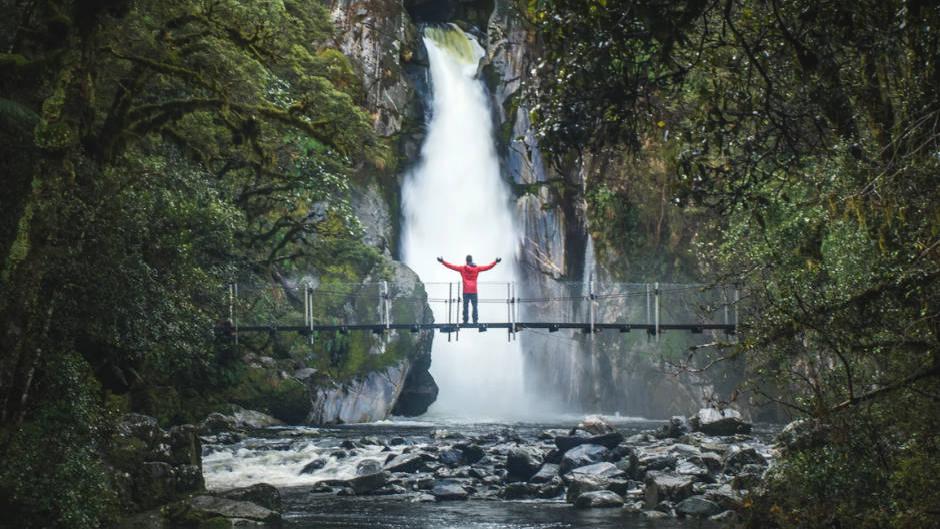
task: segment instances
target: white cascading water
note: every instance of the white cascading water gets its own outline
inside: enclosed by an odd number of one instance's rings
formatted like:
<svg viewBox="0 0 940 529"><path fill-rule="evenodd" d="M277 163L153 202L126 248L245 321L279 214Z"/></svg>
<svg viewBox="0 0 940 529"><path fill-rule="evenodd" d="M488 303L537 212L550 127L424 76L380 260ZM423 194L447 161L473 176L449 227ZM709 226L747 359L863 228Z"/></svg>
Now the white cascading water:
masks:
<svg viewBox="0 0 940 529"><path fill-rule="evenodd" d="M433 283L460 282L459 274L444 267L435 260L438 255L457 265L463 265L466 254L471 254L478 265L488 264L499 256L504 260L493 269L479 274L479 299L506 299L506 283L515 279L514 261L519 239L511 212L510 193L501 176L494 141L490 111L482 82L477 77L478 64L484 52L478 43L455 26L444 28L427 28L424 39L428 54L433 95L432 114L419 163L406 179L403 188L403 259L427 284L429 298L447 298L447 286ZM476 420L524 419L530 411L524 397L522 359L518 342L507 342L506 330L491 330L483 334L474 329L463 329L458 340L448 342L445 333L434 337L431 372L440 387L438 399L428 411L431 416ZM506 303L480 303L480 322L506 322ZM431 303L436 322L448 321L447 305Z"/></svg>

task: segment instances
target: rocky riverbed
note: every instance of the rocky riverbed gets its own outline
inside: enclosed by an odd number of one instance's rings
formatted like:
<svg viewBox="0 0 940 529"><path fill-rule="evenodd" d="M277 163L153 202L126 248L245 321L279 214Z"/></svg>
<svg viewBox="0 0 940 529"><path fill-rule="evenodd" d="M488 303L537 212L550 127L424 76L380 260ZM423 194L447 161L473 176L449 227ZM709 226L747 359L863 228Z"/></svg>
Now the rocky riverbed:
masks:
<svg viewBox="0 0 940 529"><path fill-rule="evenodd" d="M770 429L752 428L732 414L726 417L707 412L689 420L678 417L666 422L591 417L534 424L461 424L442 422L385 422L332 428L274 427L240 433L225 431L203 436L203 466L206 485L212 494L232 496L232 489L266 483L276 488L283 501L283 523L290 527L493 527L675 527L695 523L717 524L735 519L747 492L758 484L773 459Z"/></svg>

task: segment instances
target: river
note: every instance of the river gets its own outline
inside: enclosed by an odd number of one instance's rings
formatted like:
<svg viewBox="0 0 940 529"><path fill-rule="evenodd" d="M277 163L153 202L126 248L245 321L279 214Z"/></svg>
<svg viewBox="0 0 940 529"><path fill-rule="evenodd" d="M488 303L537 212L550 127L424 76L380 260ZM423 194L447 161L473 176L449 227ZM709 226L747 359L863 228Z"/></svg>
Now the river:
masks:
<svg viewBox="0 0 940 529"><path fill-rule="evenodd" d="M468 423L439 419L432 421L395 420L366 424L319 428L287 427L261 430L236 438L204 445L204 474L209 490L223 490L262 482L275 485L282 491L284 526L297 529L354 528L506 528L643 528L718 527L714 522L673 518L653 519L625 508L577 509L564 501L563 491L553 498L504 500L505 460L499 457L508 447L523 446L545 451L551 447L553 436L563 435L578 424L579 417L564 417L551 421L532 423ZM340 481L354 478L365 460L388 462L398 454L423 453L435 464L414 474L396 473L383 487L366 494L346 495ZM654 449L648 432L661 426L663 422L629 418L607 417L628 442ZM436 501L427 493L432 480L453 478L464 483L472 493L467 501ZM474 464L439 464L453 446L480 445L487 454ZM765 452L767 446L758 440L766 440L772 433L769 428L757 431L753 444ZM642 488L624 494L629 500L642 500ZM486 480L487 474L501 477ZM666 446L676 441L666 440Z"/></svg>

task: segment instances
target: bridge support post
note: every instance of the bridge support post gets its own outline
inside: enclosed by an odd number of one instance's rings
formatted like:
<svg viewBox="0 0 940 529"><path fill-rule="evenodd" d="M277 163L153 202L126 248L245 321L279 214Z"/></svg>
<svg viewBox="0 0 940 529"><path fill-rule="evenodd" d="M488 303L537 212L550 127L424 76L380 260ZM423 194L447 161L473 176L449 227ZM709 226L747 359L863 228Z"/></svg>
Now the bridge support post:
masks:
<svg viewBox="0 0 940 529"><path fill-rule="evenodd" d="M452 324L453 289L453 282L448 283L447 311L448 312L447 319L448 327ZM450 342L452 337L450 332L447 332L448 343Z"/></svg>
<svg viewBox="0 0 940 529"><path fill-rule="evenodd" d="M516 283L512 281L512 295L511 299L512 305L512 335L514 342L517 338L517 304Z"/></svg>
<svg viewBox="0 0 940 529"><path fill-rule="evenodd" d="M389 331L391 323L390 318L390 294L387 280L382 282L383 293L382 291L384 311L384 322L386 331Z"/></svg>
<svg viewBox="0 0 940 529"><path fill-rule="evenodd" d="M507 324L509 325L507 328L507 342L512 342L512 307L511 303L512 295L512 286L511 282L507 282L507 296L506 300L507 312Z"/></svg>
<svg viewBox="0 0 940 529"><path fill-rule="evenodd" d="M314 335L314 292L312 288L309 293L309 304L310 308L309 325L310 334L309 337L309 341L310 345L313 345L315 340Z"/></svg>
<svg viewBox="0 0 940 529"><path fill-rule="evenodd" d="M646 282L645 286L646 292L646 323L648 326L652 324L651 305L651 291L650 284ZM652 333L652 328L647 326L647 340Z"/></svg>
<svg viewBox="0 0 940 529"><path fill-rule="evenodd" d="M660 291L659 284L657 281L654 285L655 305L655 309L654 313L655 317L655 338L657 342L659 341L660 329Z"/></svg>
<svg viewBox="0 0 940 529"><path fill-rule="evenodd" d="M595 332L595 304L596 296L594 292L594 283L592 277L589 281L589 293L588 291L590 327L589 331L592 338Z"/></svg>

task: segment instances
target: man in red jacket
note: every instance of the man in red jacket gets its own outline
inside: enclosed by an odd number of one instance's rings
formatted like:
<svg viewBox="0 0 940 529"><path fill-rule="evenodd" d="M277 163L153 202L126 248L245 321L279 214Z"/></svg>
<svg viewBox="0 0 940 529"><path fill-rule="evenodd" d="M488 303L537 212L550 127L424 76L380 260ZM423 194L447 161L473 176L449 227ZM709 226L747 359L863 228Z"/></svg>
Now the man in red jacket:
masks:
<svg viewBox="0 0 940 529"><path fill-rule="evenodd" d="M472 303L473 307L472 311L473 323L478 323L478 307L477 284L477 277L480 272L486 271L492 269L497 263L501 262L501 258L496 258L493 262L488 265L482 266L476 266L473 262L471 255L466 255L466 266L460 266L452 264L446 261L441 257L437 258L444 266L461 274L463 285L463 323L468 324L468 303Z"/></svg>

